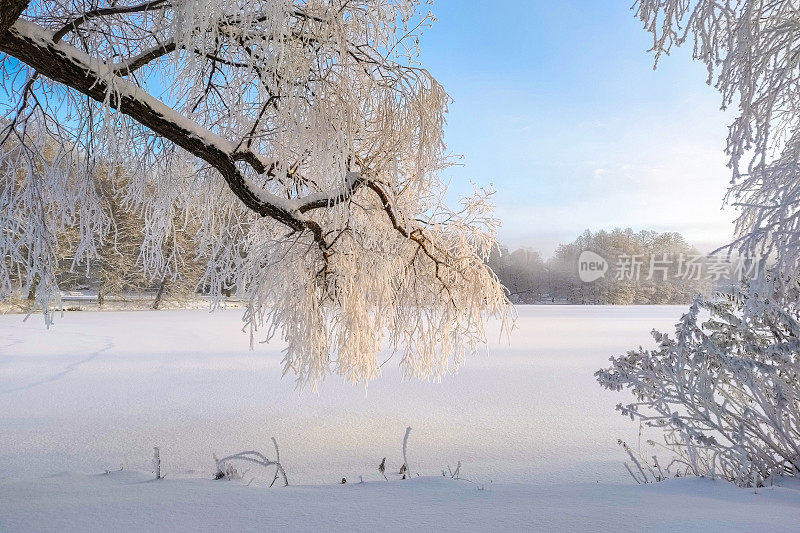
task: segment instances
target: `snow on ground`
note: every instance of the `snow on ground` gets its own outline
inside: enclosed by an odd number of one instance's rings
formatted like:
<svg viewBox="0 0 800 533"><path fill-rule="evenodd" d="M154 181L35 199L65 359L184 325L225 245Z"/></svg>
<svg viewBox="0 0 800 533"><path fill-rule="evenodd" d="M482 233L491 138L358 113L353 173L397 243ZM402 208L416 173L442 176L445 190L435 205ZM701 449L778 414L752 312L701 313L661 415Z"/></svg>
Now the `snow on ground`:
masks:
<svg viewBox="0 0 800 533"><path fill-rule="evenodd" d="M547 484L493 484L482 487L441 477L425 477L402 481L339 485L295 486L277 489L258 489L224 481L152 479L136 472L123 472L91 476L72 474L8 484L0 482L0 500L10 511L0 513L0 529L12 531L360 531L695 531L711 532L796 531L800 516L800 487L760 489L758 495L723 482L700 479L671 480L657 485Z"/></svg>
<svg viewBox="0 0 800 533"><path fill-rule="evenodd" d="M248 336L241 331L241 311L68 312L47 332L39 316L0 315L0 530L104 529L103 524L118 524L117 530L217 524L246 528L340 528L425 525L455 529L549 528L594 529L603 525L626 529L644 527L689 529L711 519L714 526L738 524L740 530L794 524L800 519L800 490L765 489L759 494L704 480L680 480L648 487L631 486L616 439L636 440L637 428L613 410L626 397L599 388L591 374L611 357L641 344L651 345L650 328L671 329L684 307L625 307L523 306L510 344L492 343L488 354L474 357L456 374L439 383L401 381L393 359L384 366L384 376L364 389L331 376L316 393L296 391L291 377L281 378L281 343L273 342L248 351ZM212 457L256 448L272 456L270 437L276 436L292 487L267 489L262 486L268 474L253 471L254 485L209 481L214 469ZM463 474L474 484L429 476L405 482L378 482L377 464L387 456L387 470L396 471L402 462L401 441L406 426L413 426L408 451L412 472L435 477L461 460ZM153 450L159 445L166 480L145 483ZM89 475L121 467L125 470L103 476ZM335 486L344 476L351 483Z"/></svg>

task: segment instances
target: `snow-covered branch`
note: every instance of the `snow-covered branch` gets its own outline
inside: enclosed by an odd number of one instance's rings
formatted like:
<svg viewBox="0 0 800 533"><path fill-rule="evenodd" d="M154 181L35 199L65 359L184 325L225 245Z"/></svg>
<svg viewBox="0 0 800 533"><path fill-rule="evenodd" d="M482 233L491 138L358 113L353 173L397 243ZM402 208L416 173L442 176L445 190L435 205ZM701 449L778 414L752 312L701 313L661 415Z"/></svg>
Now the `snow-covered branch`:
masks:
<svg viewBox="0 0 800 533"><path fill-rule="evenodd" d="M11 101L0 124L0 219L9 236L0 241L5 261L0 269L1 294L30 291L45 310L57 291L56 264L67 255L75 268L89 268L117 244L120 210L130 210L143 225L134 256L141 274L160 286L183 277L180 270L202 260L204 274L195 286L216 296L234 291L251 302L245 317L250 328L266 325L266 338L279 333L287 342L284 370L298 374L299 383L316 383L332 370L358 383L381 375L377 355L386 340L397 353L406 375L424 377L451 371L484 340L485 319L492 314L508 320L512 312L498 279L485 264L499 225L491 212L490 193L479 189L456 211L441 203L444 191L437 173L448 165L442 130L449 97L436 80L416 63L420 33L432 22L414 0L318 1L170 0L100 2L86 8L64 0L32 2L0 35L0 69ZM18 0L0 0L3 16Z"/></svg>
<svg viewBox="0 0 800 533"><path fill-rule="evenodd" d="M118 77L103 63L63 42L56 42L54 35L43 28L24 20L18 20L0 41L0 49L24 61L44 76L62 83L114 108L133 118L143 125L173 142L182 148L215 167L225 179L233 192L248 207L262 216L269 216L296 230L304 229L303 219L296 215L298 205L304 204L282 198L259 187L241 173L235 166L235 158L245 158L244 153L229 141L184 117L140 88L125 80Z"/></svg>

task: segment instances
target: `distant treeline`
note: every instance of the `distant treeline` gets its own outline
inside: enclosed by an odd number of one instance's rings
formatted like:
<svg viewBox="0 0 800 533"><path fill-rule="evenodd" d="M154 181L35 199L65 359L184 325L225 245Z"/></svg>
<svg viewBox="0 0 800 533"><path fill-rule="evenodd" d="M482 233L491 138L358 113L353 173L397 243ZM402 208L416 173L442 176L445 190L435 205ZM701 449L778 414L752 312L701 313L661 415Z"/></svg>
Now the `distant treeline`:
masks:
<svg viewBox="0 0 800 533"><path fill-rule="evenodd" d="M560 245L553 256L545 261L539 252L521 248L512 252L502 246L495 249L487 261L508 291L512 302L522 304L546 303L591 304L684 304L699 293L708 294L727 281L709 276L709 259L701 254L679 234L616 229L612 231L591 232L587 230L572 243ZM68 252L61 259L57 276L62 290L88 290L97 295L98 304L102 306L105 299L118 297L124 292L154 295L153 307L158 308L165 300L178 304L203 291L200 281L203 271L203 257L181 263L174 276L153 280L142 275L139 265L142 260L141 248L145 225L144 216L135 210L125 209L120 198L109 194L108 201L116 216L115 234L99 247L98 259L87 266L75 267ZM590 282L581 281L578 272L579 256L588 249L606 260L608 269L602 277ZM185 247L198 238L196 226L181 213L176 213L175 230L165 242L166 247ZM60 235L59 242L66 253L70 248L70 234Z"/></svg>
<svg viewBox="0 0 800 533"><path fill-rule="evenodd" d="M512 252L501 246L490 257L489 264L508 290L510 299L516 303L625 304L684 304L699 293L707 294L728 280L708 265L709 258L702 255L679 234L616 229L612 231L591 232L587 230L572 243L559 245L553 257L544 260L540 253L523 248ZM588 283L581 280L578 273L579 256L587 249L603 257L608 263L608 270L603 277Z"/></svg>

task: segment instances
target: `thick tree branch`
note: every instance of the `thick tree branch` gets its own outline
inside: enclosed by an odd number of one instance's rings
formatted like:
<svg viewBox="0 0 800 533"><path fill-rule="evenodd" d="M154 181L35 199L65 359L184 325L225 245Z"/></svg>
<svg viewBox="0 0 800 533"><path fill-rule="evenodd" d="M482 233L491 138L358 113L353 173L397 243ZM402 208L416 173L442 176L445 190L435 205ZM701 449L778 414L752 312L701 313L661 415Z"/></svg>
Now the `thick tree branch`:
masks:
<svg viewBox="0 0 800 533"><path fill-rule="evenodd" d="M246 162L258 175L275 176L276 162L270 162L241 143L234 144L181 115L145 91L122 77L153 60L177 50L173 40L121 63L111 64L90 56L60 39L67 27L55 34L29 21L19 19L4 33L0 34L0 50L24 62L46 77L82 93L99 102L103 102L208 163L220 172L234 194L252 211L280 222L296 231L309 230L327 261L330 246L320 225L304 215L312 210L329 208L346 201L365 184L378 195L393 226L400 234L416 243L435 264L438 276L442 261L430 248L430 243L419 229L410 231L399 221L385 192L379 185L358 172L348 172L343 184L332 191L312 193L304 197L288 199L269 193L244 175L236 165L238 161ZM93 17L108 14L105 10L95 10L76 20L70 27L74 27ZM132 12L167 5L163 0L131 7ZM0 0L1 5L18 0Z"/></svg>
<svg viewBox="0 0 800 533"><path fill-rule="evenodd" d="M268 165L254 152L237 148L230 142L182 116L142 89L115 75L109 66L63 42L56 42L50 32L28 21L19 20L10 29L0 36L0 50L24 62L45 76L74 89L100 102L108 101L109 105L213 166L220 172L236 196L250 209L262 216L268 216L296 230L310 229L321 246L325 249L321 228L302 215L314 209L328 207L346 200L362 181L358 173L350 173L344 186L330 193L316 193L304 198L289 200L266 192L244 176L236 166L236 161L246 161L260 174L274 172L274 165Z"/></svg>
<svg viewBox="0 0 800 533"><path fill-rule="evenodd" d="M30 0L0 0L0 35L4 34L14 23L19 18L30 2Z"/></svg>
<svg viewBox="0 0 800 533"><path fill-rule="evenodd" d="M361 173L353 172L348 172L346 181L340 188L330 193L319 193L311 194L303 198L297 208L299 212L304 213L316 209L330 207L347 200L365 183L368 181Z"/></svg>
<svg viewBox="0 0 800 533"><path fill-rule="evenodd" d="M210 164L220 172L236 196L250 209L263 216L269 216L297 230L304 229L303 220L291 212L295 209L291 202L266 192L255 189L236 167L235 162L231 156L234 150L230 142L186 119L142 89L112 74L106 65L63 42L55 43L50 32L28 21L19 20L6 32L0 36L0 51L10 54L37 70L40 74L74 89L100 102L108 101L109 105ZM113 79L113 89L109 83Z"/></svg>

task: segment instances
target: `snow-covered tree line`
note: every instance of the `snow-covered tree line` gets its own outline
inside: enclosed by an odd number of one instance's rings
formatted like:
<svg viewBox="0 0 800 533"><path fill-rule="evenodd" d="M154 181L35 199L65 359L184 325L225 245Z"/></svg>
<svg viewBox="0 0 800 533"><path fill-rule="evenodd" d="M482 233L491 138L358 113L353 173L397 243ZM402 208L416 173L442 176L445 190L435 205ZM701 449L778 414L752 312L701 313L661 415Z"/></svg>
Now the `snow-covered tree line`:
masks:
<svg viewBox="0 0 800 533"><path fill-rule="evenodd" d="M698 300L676 326L674 337L653 331L658 347L652 350L637 350L613 359L610 367L596 373L602 386L617 390L630 389L636 401L617 406L624 415L665 430L666 444L681 471L727 478L741 485L758 486L777 473L800 476L800 212L800 113L796 104L800 96L800 11L796 2L788 0L639 0L633 7L652 36L655 59L688 42L693 48L693 56L707 65L709 80L722 94L723 107L734 106L738 113L728 132L727 147L733 181L726 200L741 210L736 223L737 237L729 249L751 256L767 257L775 265L751 282L719 295L716 300Z"/></svg>
<svg viewBox="0 0 800 533"><path fill-rule="evenodd" d="M61 290L91 289L96 293L98 306L102 307L109 298L125 299L132 293L150 292L154 296L149 304L157 309L166 302L184 303L200 290L199 281L204 269L204 257L178 253L181 262L170 275L159 278L150 278L142 273L143 249L146 243L145 214L137 209L131 209L120 193L130 178L121 167L98 161L88 179L92 180L91 186L99 193L111 223L108 233L98 247L96 255L84 264L78 264L75 260L81 240L80 229L71 223L54 229L54 273L56 282ZM191 249L198 236L198 227L193 218L189 218L185 209L176 206L173 232L164 240L165 252L169 256L172 248ZM6 258L11 267L10 281L18 287L28 286L27 292L12 294L4 300L13 308L28 309L36 299L38 288L38 278L28 279L24 264L17 264ZM43 153L39 156L46 161L53 159L57 144L53 142L43 146ZM42 171L44 167L40 165L34 172Z"/></svg>
<svg viewBox="0 0 800 533"><path fill-rule="evenodd" d="M509 292L510 299L517 303L620 304L676 304L689 303L699 294L709 294L715 285L726 281L722 278L712 279L700 267L704 265L705 256L688 244L680 234L616 229L611 231L585 232L571 243L559 245L554 255L545 261L537 252L522 249L510 252L503 247L495 249L488 262ZM581 252L586 250L594 251L609 262L609 267L604 276L588 284L578 277L578 265ZM621 261L625 259L635 260L638 273L629 268L623 273ZM680 261L695 260L697 269L689 273Z"/></svg>
<svg viewBox="0 0 800 533"><path fill-rule="evenodd" d="M0 281L1 296L32 293L45 311L58 293L57 266L63 251L57 236L72 231L73 264L77 268L101 260L104 247L120 246L115 209L108 199L145 221L138 261L139 274L151 281L178 278L182 264L201 260L203 268L198 282L216 296L232 288L250 301L245 320L252 329L264 324L266 338L279 333L288 343L283 366L303 383L315 383L333 371L354 382L372 380L381 373L377 354L384 342L394 348L406 377L439 375L452 369L484 339L484 322L489 315L507 319L511 310L501 284L484 262L495 243L496 224L488 191L479 189L454 209L444 204L439 171L448 164L442 134L449 96L432 75L416 63L420 34L432 21L415 0L154 0L144 1L0 0L0 70L7 96L0 137L0 223L2 227ZM95 179L104 164L126 178L109 180L110 192ZM196 239L180 244L175 237L187 222L196 228ZM53 146L52 156L42 157L44 146Z"/></svg>

